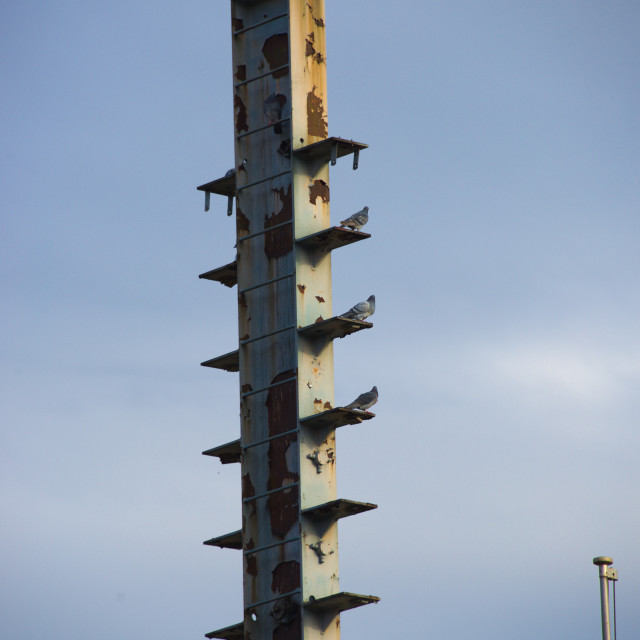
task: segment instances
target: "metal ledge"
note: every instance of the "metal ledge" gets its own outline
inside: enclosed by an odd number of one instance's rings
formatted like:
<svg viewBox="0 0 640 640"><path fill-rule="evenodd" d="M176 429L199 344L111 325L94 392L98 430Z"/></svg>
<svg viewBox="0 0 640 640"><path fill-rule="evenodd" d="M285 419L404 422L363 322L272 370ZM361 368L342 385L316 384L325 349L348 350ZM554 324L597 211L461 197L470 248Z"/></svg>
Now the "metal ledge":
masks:
<svg viewBox="0 0 640 640"><path fill-rule="evenodd" d="M338 407L310 416L306 417L300 420L301 425L313 428L321 428L325 427L338 428L342 426L358 424L364 420L368 420L374 418L375 414L365 411Z"/></svg>
<svg viewBox="0 0 640 640"><path fill-rule="evenodd" d="M302 238L296 241L298 245L310 250L319 250L325 253L329 252L341 247L346 246L358 241L370 238L371 234L355 231L341 227L332 227ZM228 287L232 287L237 285L237 260L216 269L200 274L199 278L219 282ZM260 232L260 234L267 233L273 229L269 228Z"/></svg>
<svg viewBox="0 0 640 640"><path fill-rule="evenodd" d="M320 250L324 252L328 252L364 239L370 238L371 234L340 227L332 227L304 237L297 240L296 243L307 249L316 250Z"/></svg>
<svg viewBox="0 0 640 640"><path fill-rule="evenodd" d="M310 600L304 603L305 608L321 613L328 612L340 612L359 607L365 605L378 602L381 598L374 596L357 594L345 592L342 592L318 599L311 597Z"/></svg>
<svg viewBox="0 0 640 640"><path fill-rule="evenodd" d="M298 329L298 333L303 336L309 338L313 338L324 337L330 340L341 338L361 330L372 328L373 324L368 322L350 319L338 316L325 320L323 320L307 326Z"/></svg>
<svg viewBox="0 0 640 640"><path fill-rule="evenodd" d="M224 285L231 288L237 284L237 262L235 261L213 270L203 273L198 276L201 279L205 279L219 282Z"/></svg>
<svg viewBox="0 0 640 640"><path fill-rule="evenodd" d="M242 531L238 530L221 536L219 536L203 542L203 544L211 546L216 546L220 548L225 548L241 550L242 548Z"/></svg>
<svg viewBox="0 0 640 640"><path fill-rule="evenodd" d="M244 640L244 623L242 622L237 624L233 625L205 634L205 638L227 640Z"/></svg>
<svg viewBox="0 0 640 640"><path fill-rule="evenodd" d="M237 463L241 462L241 455L242 451L240 438L231 442L225 444L202 452L203 455L206 455L219 458L222 464Z"/></svg>
<svg viewBox="0 0 640 640"><path fill-rule="evenodd" d="M301 514L315 520L325 520L329 519L333 521L346 517L359 514L371 510L376 509L377 505L370 503L366 503L343 499L338 499L320 505L302 510Z"/></svg>
<svg viewBox="0 0 640 640"><path fill-rule="evenodd" d="M236 190L236 183L235 174L230 176L225 176L202 185L198 186L197 190L224 196L235 196Z"/></svg>
<svg viewBox="0 0 640 640"><path fill-rule="evenodd" d="M299 156L305 159L329 161L332 157L332 152L335 148L335 159L354 153L357 151L368 148L368 145L361 143L336 137L331 137L324 140L293 150L294 155Z"/></svg>
<svg viewBox="0 0 640 640"><path fill-rule="evenodd" d="M202 361L201 366L209 367L224 370L230 372L239 372L239 351L237 350L203 362Z"/></svg>

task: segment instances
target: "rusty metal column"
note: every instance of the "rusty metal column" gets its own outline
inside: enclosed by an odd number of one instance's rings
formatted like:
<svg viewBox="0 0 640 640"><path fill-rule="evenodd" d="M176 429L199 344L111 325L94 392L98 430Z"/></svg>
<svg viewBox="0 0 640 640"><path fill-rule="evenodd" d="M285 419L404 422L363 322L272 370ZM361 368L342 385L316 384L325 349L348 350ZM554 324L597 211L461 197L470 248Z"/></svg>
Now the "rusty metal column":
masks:
<svg viewBox="0 0 640 640"><path fill-rule="evenodd" d="M370 412L334 407L333 340L372 326L369 322L332 317L331 250L370 237L365 233L330 226L329 167L340 157L354 153L354 170L364 144L328 137L327 111L324 0L232 0L235 160L233 173L198 188L208 194L217 193L236 200L237 261L200 276L238 288L239 349L202 364L240 373L241 440L203 452L220 458L223 463L240 461L242 478L242 529L205 542L215 546L240 549L243 555L244 615L241 623L206 634L209 638L265 640L339 640L341 611L377 601L378 597L340 592L338 565L338 519L376 508L374 504L337 499L335 429L375 417Z"/></svg>

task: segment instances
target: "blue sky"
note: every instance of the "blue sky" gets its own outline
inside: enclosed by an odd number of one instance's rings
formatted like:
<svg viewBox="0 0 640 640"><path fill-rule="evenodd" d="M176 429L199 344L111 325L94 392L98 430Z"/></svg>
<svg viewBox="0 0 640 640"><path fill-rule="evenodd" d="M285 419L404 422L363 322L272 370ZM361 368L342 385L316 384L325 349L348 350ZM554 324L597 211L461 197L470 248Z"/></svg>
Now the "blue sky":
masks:
<svg viewBox="0 0 640 640"><path fill-rule="evenodd" d="M618 628L622 638L640 635L639 399L640 139L640 4L586 0L395 3L326 0L329 134L369 143L356 173L345 160L331 170L333 221L369 205L372 239L333 253L334 307L339 310L376 293L375 327L335 345L336 400L347 402L376 383L381 393L375 420L337 433L339 495L380 504L380 509L340 523L341 586L346 590L380 595L383 602L342 615L343 638L413 635L441 638L600 638L596 555L612 555L619 570ZM235 552L202 547L201 540L239 528L240 472L199 453L238 436L237 378L201 368L198 362L233 349L237 340L235 292L196 276L233 259L234 230L221 199L207 215L195 186L220 176L233 164L229 5L206 1L80 3L24 0L0 5L1 50L2 315L0 463L3 573L0 608L7 639L193 638L241 619L241 561Z"/></svg>

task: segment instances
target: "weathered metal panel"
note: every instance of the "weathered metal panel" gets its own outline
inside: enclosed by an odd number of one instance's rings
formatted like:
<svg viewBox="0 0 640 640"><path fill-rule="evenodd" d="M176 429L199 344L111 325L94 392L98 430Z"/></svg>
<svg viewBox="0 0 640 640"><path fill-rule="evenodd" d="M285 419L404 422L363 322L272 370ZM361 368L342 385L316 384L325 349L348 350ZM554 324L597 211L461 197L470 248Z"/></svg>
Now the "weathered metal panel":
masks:
<svg viewBox="0 0 640 640"><path fill-rule="evenodd" d="M341 596L339 591L337 519L373 506L336 500L336 426L361 420L351 412L334 412L333 340L371 324L332 319L331 250L369 235L330 227L329 159L359 150L365 145L328 138L324 0L232 0L233 82L235 174L200 187L206 191L236 195L236 262L202 275L238 289L238 351L204 363L229 369L239 368L241 439L230 452L222 446L207 452L229 462L240 460L242 480L242 519L241 542L237 531L206 542L217 546L242 547L244 574L244 623L221 630L219 638L242 633L247 640L338 640Z"/></svg>
<svg viewBox="0 0 640 640"><path fill-rule="evenodd" d="M243 525L245 636L254 640L301 637L300 603L299 472L297 421L297 366L293 192L291 168L289 123L291 87L289 67L289 26L287 17L288 1L272 0L258 3L232 2L233 60L235 135L238 312L240 363Z"/></svg>

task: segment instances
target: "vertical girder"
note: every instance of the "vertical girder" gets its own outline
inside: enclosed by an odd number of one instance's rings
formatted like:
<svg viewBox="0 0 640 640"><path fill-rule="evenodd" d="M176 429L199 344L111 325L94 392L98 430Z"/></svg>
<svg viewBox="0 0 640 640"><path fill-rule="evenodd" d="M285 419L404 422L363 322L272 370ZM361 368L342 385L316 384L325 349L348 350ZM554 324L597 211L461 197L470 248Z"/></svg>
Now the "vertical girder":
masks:
<svg viewBox="0 0 640 640"><path fill-rule="evenodd" d="M242 549L244 577L244 623L209 633L207 637L236 638L242 632L247 640L339 640L339 612L345 609L378 600L374 597L339 593L337 519L376 507L372 504L337 500L335 426L363 420L349 411L339 420L313 421L309 417L334 409L333 339L361 328L332 317L331 249L368 235L344 230L324 239L313 235L330 230L329 162L353 147L356 152L365 145L344 141L325 143L331 154L319 157L316 146L307 153L307 147L328 139L324 0L231 0L234 94L235 174L200 187L203 191L229 195L224 189L233 189L236 199L237 261L201 276L237 287L239 350L202 364L231 371L240 368L241 440L204 452L221 458L222 463L240 461L242 480L242 530L207 540L209 545Z"/></svg>

